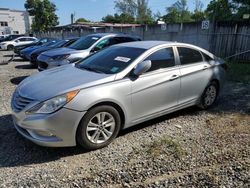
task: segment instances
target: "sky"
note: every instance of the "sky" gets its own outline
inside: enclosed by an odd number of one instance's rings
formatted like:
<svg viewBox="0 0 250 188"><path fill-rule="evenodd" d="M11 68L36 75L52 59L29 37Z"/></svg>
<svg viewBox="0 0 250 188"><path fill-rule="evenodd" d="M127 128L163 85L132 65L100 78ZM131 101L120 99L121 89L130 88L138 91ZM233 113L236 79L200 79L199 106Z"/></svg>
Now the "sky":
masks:
<svg viewBox="0 0 250 188"><path fill-rule="evenodd" d="M51 0L56 6L58 10L56 12L59 18L60 25L64 25L69 24L71 19L70 17L71 13L75 13L75 18L77 19L82 17L89 20L94 21L101 21L102 17L106 16L108 14L113 14L117 12L114 8L114 0ZM149 8L156 14L158 10L161 14L165 14L165 8L172 5L177 0L149 0ZM24 10L24 4L25 0L0 0L0 8L7 8L20 10ZM193 10L194 8L194 4L195 0L187 0L188 4L189 10ZM205 8L210 1L211 0L202 0L204 7Z"/></svg>

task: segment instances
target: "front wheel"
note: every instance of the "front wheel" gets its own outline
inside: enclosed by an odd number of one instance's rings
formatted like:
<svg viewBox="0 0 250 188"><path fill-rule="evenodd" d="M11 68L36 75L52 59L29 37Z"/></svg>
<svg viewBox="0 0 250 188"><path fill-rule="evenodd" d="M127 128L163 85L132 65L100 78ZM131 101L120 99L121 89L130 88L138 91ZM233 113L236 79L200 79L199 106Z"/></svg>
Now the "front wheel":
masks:
<svg viewBox="0 0 250 188"><path fill-rule="evenodd" d="M98 106L92 109L86 113L81 122L78 128L76 137L78 144L79 144L86 149L91 150L98 149L106 146L111 143L114 138L118 135L121 125L121 121L120 116L117 110L111 106L107 106L106 105L102 106Z"/></svg>
<svg viewBox="0 0 250 188"><path fill-rule="evenodd" d="M217 83L213 81L205 88L205 89L202 95L200 100L200 104L198 106L203 109L206 109L210 107L215 103L219 93L219 87Z"/></svg>
<svg viewBox="0 0 250 188"><path fill-rule="evenodd" d="M8 45L7 48L7 50L13 50L14 48L14 46L12 45Z"/></svg>

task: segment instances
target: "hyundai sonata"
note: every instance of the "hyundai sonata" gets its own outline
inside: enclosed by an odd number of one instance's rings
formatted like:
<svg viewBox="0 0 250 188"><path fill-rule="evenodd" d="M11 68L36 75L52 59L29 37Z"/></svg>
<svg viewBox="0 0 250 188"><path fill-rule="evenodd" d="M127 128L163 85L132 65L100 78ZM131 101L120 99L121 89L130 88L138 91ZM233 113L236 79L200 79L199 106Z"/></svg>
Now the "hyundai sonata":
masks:
<svg viewBox="0 0 250 188"><path fill-rule="evenodd" d="M208 108L214 104L221 89L225 75L225 63L204 49L184 43L152 41L117 44L92 55L76 64L67 65L45 71L31 76L20 83L13 95L12 104L14 124L18 132L28 139L40 145L53 147L72 146L78 144L88 149L97 149L108 145L118 134L121 130L153 118L194 105L197 105L204 109Z"/></svg>

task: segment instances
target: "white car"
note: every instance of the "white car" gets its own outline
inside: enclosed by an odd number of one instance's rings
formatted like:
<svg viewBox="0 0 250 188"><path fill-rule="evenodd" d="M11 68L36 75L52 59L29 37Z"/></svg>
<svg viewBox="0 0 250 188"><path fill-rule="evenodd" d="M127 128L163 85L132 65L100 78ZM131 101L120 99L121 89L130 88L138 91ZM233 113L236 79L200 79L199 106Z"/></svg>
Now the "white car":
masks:
<svg viewBox="0 0 250 188"><path fill-rule="evenodd" d="M34 37L19 37L15 39L10 41L1 42L0 44L0 48L4 50L11 50L16 46L22 45L24 44L28 44L33 42L38 39Z"/></svg>

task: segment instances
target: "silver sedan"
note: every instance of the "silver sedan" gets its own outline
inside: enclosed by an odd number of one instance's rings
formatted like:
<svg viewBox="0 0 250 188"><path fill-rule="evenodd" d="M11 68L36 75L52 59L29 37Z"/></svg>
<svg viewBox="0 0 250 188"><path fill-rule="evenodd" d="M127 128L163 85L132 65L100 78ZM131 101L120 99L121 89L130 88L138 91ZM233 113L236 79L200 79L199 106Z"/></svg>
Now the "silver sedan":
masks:
<svg viewBox="0 0 250 188"><path fill-rule="evenodd" d="M120 130L163 115L194 105L206 109L214 104L223 85L226 66L223 60L216 57L204 49L188 44L172 42L149 41L118 44L103 50L87 58L76 64L72 64L48 70L34 75L22 81L13 94L12 102L13 116L15 127L21 135L39 145L53 147L74 146L78 144L87 149L97 149L108 145L118 134Z"/></svg>

